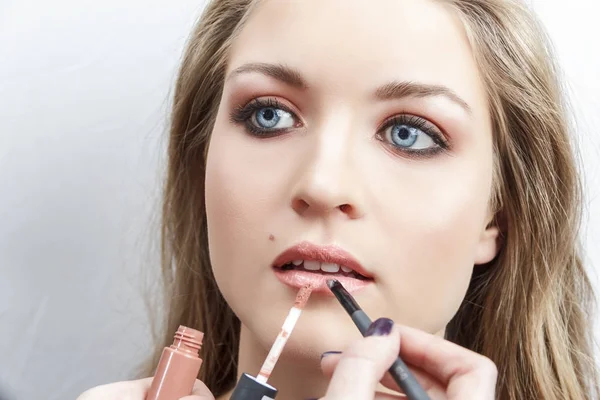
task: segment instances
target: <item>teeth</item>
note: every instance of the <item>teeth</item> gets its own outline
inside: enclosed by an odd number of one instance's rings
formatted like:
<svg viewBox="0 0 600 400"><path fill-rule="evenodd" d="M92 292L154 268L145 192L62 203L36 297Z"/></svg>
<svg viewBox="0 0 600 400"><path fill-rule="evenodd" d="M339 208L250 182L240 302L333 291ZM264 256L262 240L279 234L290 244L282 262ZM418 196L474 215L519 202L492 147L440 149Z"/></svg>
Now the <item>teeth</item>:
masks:
<svg viewBox="0 0 600 400"><path fill-rule="evenodd" d="M339 264L322 262L311 260L294 260L282 267L284 270L299 269L297 268L312 271L318 271L320 270L327 273L337 273L341 270L345 273L353 273L358 276L352 269L345 266L340 266Z"/></svg>
<svg viewBox="0 0 600 400"><path fill-rule="evenodd" d="M321 270L325 272L332 273L336 273L339 271L340 267L338 264L330 263L321 263Z"/></svg>
<svg viewBox="0 0 600 400"><path fill-rule="evenodd" d="M312 271L316 271L320 269L321 269L321 263L317 261L304 261L304 269Z"/></svg>

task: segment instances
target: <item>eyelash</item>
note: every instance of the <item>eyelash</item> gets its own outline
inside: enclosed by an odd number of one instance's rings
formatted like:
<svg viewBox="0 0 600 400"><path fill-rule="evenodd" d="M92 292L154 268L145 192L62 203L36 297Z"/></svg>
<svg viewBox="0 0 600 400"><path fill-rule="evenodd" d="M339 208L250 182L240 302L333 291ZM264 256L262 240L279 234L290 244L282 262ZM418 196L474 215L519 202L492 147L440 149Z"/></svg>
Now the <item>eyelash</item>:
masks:
<svg viewBox="0 0 600 400"><path fill-rule="evenodd" d="M424 118L409 114L400 114L386 120L383 124L377 131L376 138L388 145L391 151L407 156L417 158L425 158L449 150L449 145L444 135L435 125ZM252 134L262 138L267 138L276 136L284 133L291 128L277 129L262 129L251 123L251 119L255 112L263 108L273 108L282 110L291 114L294 118L298 119L295 113L287 106L274 98L259 99L257 98L244 105L236 106L230 116L230 121L235 124L243 124L246 130ZM395 125L407 125L418 129L429 136L437 146L432 148L424 149L403 150L403 149L387 142L385 136L385 130Z"/></svg>
<svg viewBox="0 0 600 400"><path fill-rule="evenodd" d="M297 119L295 113L288 107L276 99L274 98L269 98L265 99L255 99L244 105L238 106L232 111L230 118L230 122L237 124L244 124L245 128L251 133L262 138L272 137L284 133L288 129L262 129L252 124L250 121L255 112L263 108L269 108L280 109L289 113Z"/></svg>
<svg viewBox="0 0 600 400"><path fill-rule="evenodd" d="M435 125L424 118L415 115L407 114L399 114L385 121L383 125L377 130L376 137L379 141L386 142L385 131L389 128L395 125L407 125L418 129L430 137L437 146L431 148L406 150L388 143L391 151L405 155L406 154L415 158L431 156L449 150L449 144L445 138L445 136Z"/></svg>

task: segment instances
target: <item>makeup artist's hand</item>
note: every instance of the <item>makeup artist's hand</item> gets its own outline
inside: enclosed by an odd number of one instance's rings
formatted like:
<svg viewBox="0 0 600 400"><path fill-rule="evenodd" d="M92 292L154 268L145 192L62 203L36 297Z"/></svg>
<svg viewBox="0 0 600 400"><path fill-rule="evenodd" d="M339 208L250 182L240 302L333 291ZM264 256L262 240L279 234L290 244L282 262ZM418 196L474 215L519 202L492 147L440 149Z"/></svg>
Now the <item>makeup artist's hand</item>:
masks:
<svg viewBox="0 0 600 400"><path fill-rule="evenodd" d="M375 399L407 399L402 397L375 392L379 383L392 390L400 390L387 371L399 354L428 394L431 400L483 400L494 399L497 371L494 363L487 358L436 336L415 329L394 325L390 319L381 319L374 322L369 331L371 336L358 340L342 353L325 353L321 363L322 370L331 379L325 399L330 400L352 399L359 400L373 399L375 394Z"/></svg>
<svg viewBox="0 0 600 400"><path fill-rule="evenodd" d="M120 400L124 399L133 400L145 400L148 391L152 382L152 377L139 380L120 382L99 386L91 389L81 394L76 400ZM214 397L207 387L200 380L196 380L192 393L192 395L184 397L180 400L214 400Z"/></svg>

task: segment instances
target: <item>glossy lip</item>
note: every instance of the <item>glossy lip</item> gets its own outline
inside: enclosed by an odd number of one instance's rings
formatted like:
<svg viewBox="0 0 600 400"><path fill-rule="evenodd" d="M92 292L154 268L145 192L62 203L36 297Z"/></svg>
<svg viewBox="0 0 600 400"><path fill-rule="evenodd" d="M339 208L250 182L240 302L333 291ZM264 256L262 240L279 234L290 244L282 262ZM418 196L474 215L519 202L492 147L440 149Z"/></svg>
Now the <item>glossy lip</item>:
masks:
<svg viewBox="0 0 600 400"><path fill-rule="evenodd" d="M374 281L373 275L369 272L348 252L340 247L331 245L325 246L321 246L308 242L302 242L291 247L280 254L274 261L272 265L275 274L282 283L295 288L299 288L308 284L313 288L313 291L327 294L331 294L327 286L326 281L333 278L338 279L347 288L349 292L354 292L361 289L370 284ZM359 274L367 278L367 280L361 280L346 276L340 273L332 274L334 273L313 272L298 270L283 271L280 268L284 265L289 263L295 260L316 261L329 263L333 263L350 268Z"/></svg>
<svg viewBox="0 0 600 400"><path fill-rule="evenodd" d="M308 284L312 289L313 293L318 293L327 296L333 297L333 293L329 289L326 282L331 279L336 279L345 287L348 292L354 293L372 284L374 280L362 280L346 276L340 274L322 273L299 270L294 270L284 271L277 268L273 268L275 276L284 284L297 290Z"/></svg>

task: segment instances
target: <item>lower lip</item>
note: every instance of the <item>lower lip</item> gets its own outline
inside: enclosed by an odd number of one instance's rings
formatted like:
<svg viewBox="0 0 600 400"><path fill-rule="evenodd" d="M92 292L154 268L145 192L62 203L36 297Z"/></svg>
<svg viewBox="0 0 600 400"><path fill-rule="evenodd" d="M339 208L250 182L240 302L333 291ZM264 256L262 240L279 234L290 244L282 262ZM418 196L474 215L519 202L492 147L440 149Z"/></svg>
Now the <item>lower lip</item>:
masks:
<svg viewBox="0 0 600 400"><path fill-rule="evenodd" d="M285 271L277 268L272 269L276 276L280 281L288 286L299 289L307 285L311 287L314 293L318 293L327 294L333 296L327 285L327 281L331 279L336 279L343 285L348 292L352 293L360 290L373 283L373 280L362 280L353 278L340 274L323 274L316 272L312 272L301 270L289 270Z"/></svg>

